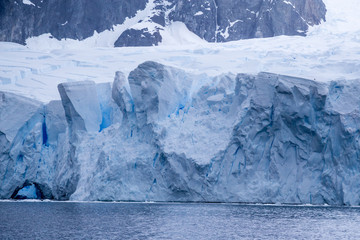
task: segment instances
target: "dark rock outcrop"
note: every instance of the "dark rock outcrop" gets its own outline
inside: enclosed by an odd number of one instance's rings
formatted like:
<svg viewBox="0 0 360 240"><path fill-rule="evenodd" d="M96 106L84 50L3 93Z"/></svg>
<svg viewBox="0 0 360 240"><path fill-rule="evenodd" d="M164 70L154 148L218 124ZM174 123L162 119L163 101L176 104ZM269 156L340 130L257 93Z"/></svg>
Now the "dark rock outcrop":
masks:
<svg viewBox="0 0 360 240"><path fill-rule="evenodd" d="M300 35L305 36L309 26L318 24L325 19L326 8L322 0L243 0L239 1L231 0L205 0L201 1L193 0L152 0L153 7L141 21L151 25L157 31L150 31L146 28L139 30L130 26L124 31L116 42L114 46L147 46L156 45L162 40L161 30L173 21L181 21L195 34L209 42L220 42L251 38L270 37L280 35ZM27 38L47 33L58 39L68 38L81 40L93 35L94 31L101 32L111 28L115 25L124 23L125 19L134 17L138 10L144 10L149 0L74 0L63 1L49 0L32 0L25 4L20 0L2 0L0 4L0 41L9 41L24 44Z"/></svg>
<svg viewBox="0 0 360 240"><path fill-rule="evenodd" d="M175 10L170 13L170 19L174 21L181 21L185 23L188 28L199 36L210 42L219 42L261 37L270 37L280 35L305 35L308 27L320 23L320 21L325 19L326 9L324 3L320 0L291 0L287 1L281 0L257 0L249 1L217 0L201 2L182 0L174 1Z"/></svg>
<svg viewBox="0 0 360 240"><path fill-rule="evenodd" d="M115 47L134 46L149 46L158 45L159 42L161 42L162 38L158 30L152 33L147 30L149 29L143 29L139 30L133 29L128 29L123 32L114 44Z"/></svg>
<svg viewBox="0 0 360 240"><path fill-rule="evenodd" d="M93 35L94 31L101 32L107 29L111 29L115 24L122 24L127 17L133 17L138 10L143 10L148 0L71 0L67 1L47 0L30 0L34 5L24 4L22 0L2 0L0 4L0 40L20 43L24 44L26 39L32 36L37 36L45 33L49 33L54 37L58 39L67 38L82 40Z"/></svg>

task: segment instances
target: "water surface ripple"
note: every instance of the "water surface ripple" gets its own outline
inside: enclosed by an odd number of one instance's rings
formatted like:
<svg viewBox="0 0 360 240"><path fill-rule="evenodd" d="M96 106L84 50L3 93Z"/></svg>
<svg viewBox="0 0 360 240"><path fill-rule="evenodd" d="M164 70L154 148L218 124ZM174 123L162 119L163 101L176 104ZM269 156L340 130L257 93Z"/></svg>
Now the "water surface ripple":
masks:
<svg viewBox="0 0 360 240"><path fill-rule="evenodd" d="M0 239L360 239L360 208L334 207L277 206L225 204L195 204L129 203L85 203L63 202L0 202Z"/></svg>

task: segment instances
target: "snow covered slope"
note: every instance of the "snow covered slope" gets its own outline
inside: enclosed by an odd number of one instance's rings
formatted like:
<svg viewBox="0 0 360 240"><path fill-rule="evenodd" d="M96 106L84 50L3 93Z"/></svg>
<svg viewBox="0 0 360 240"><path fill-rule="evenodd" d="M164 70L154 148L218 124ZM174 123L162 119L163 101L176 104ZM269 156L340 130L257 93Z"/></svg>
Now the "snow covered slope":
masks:
<svg viewBox="0 0 360 240"><path fill-rule="evenodd" d="M354 0L345 0L339 5L337 1L325 0L328 10L327 21L318 26L311 28L308 37L284 36L262 39L253 39L227 43L207 43L186 29L182 23L175 23L167 28L162 46L154 47L112 48L95 46L106 46L106 39L111 39L105 32L83 41L50 39L46 37L29 40L27 47L16 44L0 42L0 89L16 93L46 102L60 98L57 89L57 85L62 82L66 82L90 80L97 83L104 82L112 82L115 72L121 70L126 75L139 64L145 61L150 60L176 67L192 73L205 73L211 76L229 72L236 73L256 73L262 71L307 78L319 81L329 81L339 79L354 79L359 78L360 40L360 26L357 13L360 12L359 5Z"/></svg>

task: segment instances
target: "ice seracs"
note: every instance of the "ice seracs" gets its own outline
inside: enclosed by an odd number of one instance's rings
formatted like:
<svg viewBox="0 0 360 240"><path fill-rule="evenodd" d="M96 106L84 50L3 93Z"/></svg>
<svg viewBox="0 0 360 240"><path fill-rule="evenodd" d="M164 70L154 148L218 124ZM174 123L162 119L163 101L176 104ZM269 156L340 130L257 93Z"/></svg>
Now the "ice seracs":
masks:
<svg viewBox="0 0 360 240"><path fill-rule="evenodd" d="M358 158L360 133L356 130L360 122L360 116L356 106L360 105L358 90L359 80L321 83L311 80L268 73L252 74L223 74L215 77L188 73L183 70L153 62L145 62L132 71L127 79L120 71L116 73L113 85L85 82L59 84L62 100L43 105L39 103L29 122L26 111L18 114L23 123L17 130L16 137L10 140L1 134L0 178L3 179L0 190L1 198L15 197L19 192L31 198L34 185L38 194L47 198L81 200L170 201L207 201L312 204L359 205L358 171L360 164ZM31 100L9 94L15 101L2 101L2 111L11 108L16 108L17 104L32 106Z"/></svg>
<svg viewBox="0 0 360 240"><path fill-rule="evenodd" d="M63 83L58 86L59 91L68 121L71 129L78 130L82 130L91 132L95 132L100 130L100 125L102 122L102 116L99 101L97 97L97 92L95 83L89 81L87 82L83 82Z"/></svg>

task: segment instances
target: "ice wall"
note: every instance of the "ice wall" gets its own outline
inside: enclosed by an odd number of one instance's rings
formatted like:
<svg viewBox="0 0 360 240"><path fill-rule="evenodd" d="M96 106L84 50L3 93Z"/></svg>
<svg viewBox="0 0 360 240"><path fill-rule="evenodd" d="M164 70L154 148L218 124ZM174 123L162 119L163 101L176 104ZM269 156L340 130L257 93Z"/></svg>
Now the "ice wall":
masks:
<svg viewBox="0 0 360 240"><path fill-rule="evenodd" d="M57 100L46 105L44 105L31 99L18 96L10 93L0 92L0 118L1 119L0 134L0 198L6 198L15 197L21 189L34 185L38 190L39 194L39 198L53 198L52 191L53 183L58 166L58 161L57 156L61 156L61 148L58 147L62 145L61 136L66 130L66 123L63 117L63 109Z"/></svg>
<svg viewBox="0 0 360 240"><path fill-rule="evenodd" d="M145 62L132 71L127 79L121 72L117 72L112 88L109 84L96 85L88 82L59 85L62 101L43 106L39 103L31 113L25 111L9 117L18 117L24 124L11 130L17 132L17 138L8 139L6 130L2 130L0 138L1 160L0 177L1 181L0 198L16 197L29 188L39 196L47 198L82 200L169 201L208 201L231 202L354 205L360 205L360 159L359 133L360 80L321 83L305 79L266 73L256 75L230 74L213 77L190 74L178 69L151 62ZM17 101L1 101L1 110L12 108L24 102L30 106L35 104L30 100L10 95Z"/></svg>

